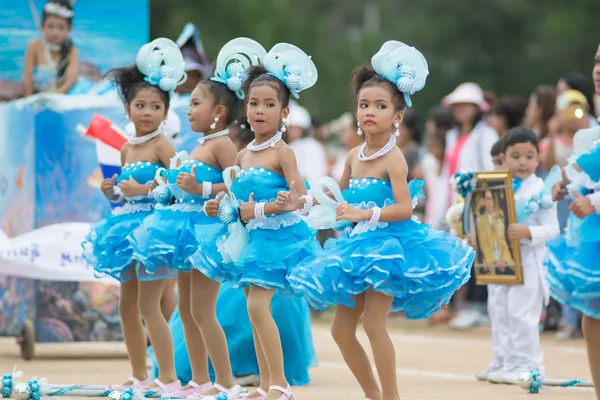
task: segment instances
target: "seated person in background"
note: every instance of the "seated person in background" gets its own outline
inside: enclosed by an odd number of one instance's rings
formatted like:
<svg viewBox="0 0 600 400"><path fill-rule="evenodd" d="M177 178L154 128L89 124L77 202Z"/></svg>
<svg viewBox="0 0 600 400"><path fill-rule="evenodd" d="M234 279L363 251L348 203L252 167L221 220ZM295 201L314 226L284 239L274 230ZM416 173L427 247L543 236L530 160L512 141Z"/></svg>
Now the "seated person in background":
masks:
<svg viewBox="0 0 600 400"><path fill-rule="evenodd" d="M73 87L77 81L78 71L78 52L69 37L71 31L74 14L73 9L69 0L50 0L45 5L42 14L41 27L42 39L31 39L25 54L25 69L22 81L24 97L37 93L42 92L68 93Z"/></svg>

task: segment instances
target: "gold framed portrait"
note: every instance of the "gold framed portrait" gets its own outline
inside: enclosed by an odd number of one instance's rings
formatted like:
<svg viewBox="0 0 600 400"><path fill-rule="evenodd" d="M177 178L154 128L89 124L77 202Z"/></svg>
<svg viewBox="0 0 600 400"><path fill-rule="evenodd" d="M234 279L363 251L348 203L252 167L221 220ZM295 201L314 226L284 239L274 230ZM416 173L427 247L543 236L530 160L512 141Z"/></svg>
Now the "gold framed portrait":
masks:
<svg viewBox="0 0 600 400"><path fill-rule="evenodd" d="M477 284L481 285L492 284L524 284L519 240L510 240L508 236L508 226L513 223L517 223L512 178L510 172L481 172L475 174L477 182L476 187L473 192L470 210L473 227L471 231L473 244L476 250L475 268L475 276Z"/></svg>

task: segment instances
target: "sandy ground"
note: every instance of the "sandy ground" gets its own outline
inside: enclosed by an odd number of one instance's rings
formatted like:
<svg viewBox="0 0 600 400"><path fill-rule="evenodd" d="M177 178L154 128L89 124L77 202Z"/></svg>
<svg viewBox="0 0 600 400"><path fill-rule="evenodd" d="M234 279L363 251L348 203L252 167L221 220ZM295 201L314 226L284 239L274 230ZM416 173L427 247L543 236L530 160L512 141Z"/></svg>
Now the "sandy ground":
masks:
<svg viewBox="0 0 600 400"><path fill-rule="evenodd" d="M431 327L418 323L414 325L392 320L390 329L397 353L397 373L402 400L429 399L433 400L508 399L596 399L591 388L554 388L550 391L535 395L528 394L517 386L499 385L476 381L473 374L487 365L491 352L490 328L480 328L467 332L456 332L440 326ZM21 360L19 350L12 338L0 338L0 373L10 372L16 364L25 374L25 378L36 376L47 377L51 383L80 384L109 384L123 381L130 375L124 345L119 343L36 344L36 359L26 362ZM328 323L317 321L314 325L314 339L320 365L312 370L313 381L308 386L293 388L297 399L323 400L327 399L346 400L363 400L362 393L344 363L329 333ZM554 378L565 378L590 379L584 342L580 340L557 343L549 333L542 338L548 376ZM366 336L361 333L361 340L368 346Z"/></svg>

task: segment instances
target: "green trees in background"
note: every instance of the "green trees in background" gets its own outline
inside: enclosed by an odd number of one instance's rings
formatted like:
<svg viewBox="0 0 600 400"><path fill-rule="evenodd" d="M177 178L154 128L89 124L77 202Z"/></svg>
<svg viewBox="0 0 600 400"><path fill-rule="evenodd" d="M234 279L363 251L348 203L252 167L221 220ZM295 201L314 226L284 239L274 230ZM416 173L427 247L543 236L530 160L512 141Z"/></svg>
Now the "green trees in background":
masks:
<svg viewBox="0 0 600 400"><path fill-rule="evenodd" d="M295 44L312 56L319 71L319 80L316 86L302 95L301 102L315 115L323 120L333 119L349 109L350 102L347 87L352 69L359 64L367 62L385 40L401 40L420 49L429 62L430 74L426 88L414 97L416 107L422 110L435 104L461 82L473 81L498 94L519 94L526 96L540 83L555 83L561 75L574 70L591 74L594 54L600 41L600 0L561 1L557 0L219 0L151 0L151 38L163 36L175 39L187 21L199 27L208 59L214 60L221 46L234 37L249 36L263 44L267 50L275 43L285 41Z"/></svg>

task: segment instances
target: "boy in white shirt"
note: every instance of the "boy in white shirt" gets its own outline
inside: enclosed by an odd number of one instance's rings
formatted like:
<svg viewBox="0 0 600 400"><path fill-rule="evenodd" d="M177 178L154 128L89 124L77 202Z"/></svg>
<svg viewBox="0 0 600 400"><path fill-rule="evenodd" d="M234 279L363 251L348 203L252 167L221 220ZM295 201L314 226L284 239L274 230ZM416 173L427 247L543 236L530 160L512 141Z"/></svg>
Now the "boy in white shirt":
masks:
<svg viewBox="0 0 600 400"><path fill-rule="evenodd" d="M540 206L538 211L522 217L522 221L508 226L509 240L518 239L520 243L524 280L524 285L490 285L488 307L492 321L492 337L493 357L489 367L476 375L478 379L498 383L518 384L520 374L537 368L544 375L543 359L538 328L543 306L549 299L548 289L545 282L545 272L544 261L546 253L545 242L559 234L559 226L557 218L556 203L547 208ZM540 194L544 186L543 180L535 175L540 159L537 136L531 129L518 127L510 130L503 138L503 152L500 156L503 169L512 172L515 203L528 202Z"/></svg>

